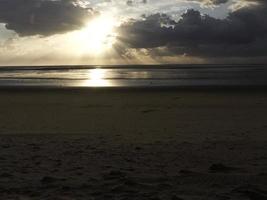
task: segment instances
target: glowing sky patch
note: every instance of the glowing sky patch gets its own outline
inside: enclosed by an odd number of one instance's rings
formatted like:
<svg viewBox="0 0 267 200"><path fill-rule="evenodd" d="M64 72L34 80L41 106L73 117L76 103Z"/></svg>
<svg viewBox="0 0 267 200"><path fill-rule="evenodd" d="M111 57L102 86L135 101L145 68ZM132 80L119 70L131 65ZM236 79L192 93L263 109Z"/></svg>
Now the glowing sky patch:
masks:
<svg viewBox="0 0 267 200"><path fill-rule="evenodd" d="M236 59L244 60L254 58L265 60L267 45L267 30L266 17L267 2L262 0L171 0L167 1L157 0L64 0L0 0L0 65L45 64L109 64L154 63L193 62L197 61L212 62L217 62L217 60Z"/></svg>

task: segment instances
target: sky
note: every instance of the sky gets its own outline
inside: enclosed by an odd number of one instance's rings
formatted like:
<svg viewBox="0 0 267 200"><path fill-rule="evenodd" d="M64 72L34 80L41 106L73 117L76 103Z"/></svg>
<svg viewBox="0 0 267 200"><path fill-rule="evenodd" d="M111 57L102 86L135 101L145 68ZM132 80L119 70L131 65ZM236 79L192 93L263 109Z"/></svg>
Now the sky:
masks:
<svg viewBox="0 0 267 200"><path fill-rule="evenodd" d="M0 0L0 65L76 65L85 64L131 64L206 63L267 63L267 0L261 0L125 0Z"/></svg>

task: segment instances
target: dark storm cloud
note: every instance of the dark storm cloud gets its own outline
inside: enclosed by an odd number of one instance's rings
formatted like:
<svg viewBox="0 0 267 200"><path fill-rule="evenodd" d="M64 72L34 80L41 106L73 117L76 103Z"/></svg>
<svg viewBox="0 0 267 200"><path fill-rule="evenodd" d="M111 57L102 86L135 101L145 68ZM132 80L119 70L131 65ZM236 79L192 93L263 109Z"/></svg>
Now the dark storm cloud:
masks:
<svg viewBox="0 0 267 200"><path fill-rule="evenodd" d="M191 1L200 2L204 4L212 4L216 5L223 4L229 2L229 0L188 0L186 1Z"/></svg>
<svg viewBox="0 0 267 200"><path fill-rule="evenodd" d="M147 16L142 20L129 22L124 24L119 27L119 31L120 35L119 39L123 44L129 48L143 48L154 49L153 52L157 52L156 47L163 47L168 53L178 55L207 56L266 56L267 54L267 3L260 0L257 2L261 2L261 6L254 6L246 7L230 13L228 17L224 19L216 19L207 15L201 15L199 11L193 10L188 10L183 14L178 22L174 22L171 17L163 14L158 14Z"/></svg>
<svg viewBox="0 0 267 200"><path fill-rule="evenodd" d="M7 29L13 30L21 36L40 35L47 36L60 33L63 33L81 28L84 24L86 20L92 16L92 10L79 6L75 0L0 0L0 23L5 23Z"/></svg>

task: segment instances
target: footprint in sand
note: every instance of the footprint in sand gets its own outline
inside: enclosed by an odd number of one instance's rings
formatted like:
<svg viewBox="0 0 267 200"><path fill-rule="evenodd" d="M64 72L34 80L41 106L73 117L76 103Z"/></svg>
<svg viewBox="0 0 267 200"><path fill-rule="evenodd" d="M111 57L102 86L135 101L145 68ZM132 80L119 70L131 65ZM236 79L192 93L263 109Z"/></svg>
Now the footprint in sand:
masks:
<svg viewBox="0 0 267 200"><path fill-rule="evenodd" d="M234 193L238 193L243 195L247 197L251 200L266 200L267 198L267 191L262 190L255 186L251 185L246 185L248 186L242 186L237 188L231 191Z"/></svg>
<svg viewBox="0 0 267 200"><path fill-rule="evenodd" d="M213 173L228 173L234 171L240 170L239 168L226 166L224 164L218 163L217 164L213 164L209 167L209 171Z"/></svg>
<svg viewBox="0 0 267 200"><path fill-rule="evenodd" d="M113 170L103 175L103 177L105 180L118 179L123 178L127 175L126 174L118 170L118 171Z"/></svg>
<svg viewBox="0 0 267 200"><path fill-rule="evenodd" d="M142 113L147 114L145 113L149 113L157 111L156 109L150 109L146 110L142 110Z"/></svg>

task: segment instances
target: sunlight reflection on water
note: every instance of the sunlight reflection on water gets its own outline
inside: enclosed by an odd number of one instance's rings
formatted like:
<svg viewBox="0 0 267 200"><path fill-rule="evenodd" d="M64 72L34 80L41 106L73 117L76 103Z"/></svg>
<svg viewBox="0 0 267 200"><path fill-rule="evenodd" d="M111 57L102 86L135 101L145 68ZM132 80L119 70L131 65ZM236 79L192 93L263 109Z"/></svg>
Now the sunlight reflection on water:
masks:
<svg viewBox="0 0 267 200"><path fill-rule="evenodd" d="M83 86L92 87L108 87L113 86L112 81L107 79L106 78L106 70L99 68L94 69L88 70L88 79L83 82L82 84Z"/></svg>
<svg viewBox="0 0 267 200"><path fill-rule="evenodd" d="M263 66L223 66L219 67L209 66L199 67L195 66L179 67L136 67L105 67L99 66L84 68L78 68L74 67L36 67L14 68L4 68L0 69L0 86L17 86L70 87L152 87L165 86L169 87L176 86L211 86L252 85L267 85L267 67Z"/></svg>
<svg viewBox="0 0 267 200"><path fill-rule="evenodd" d="M111 70L99 68L94 68L96 69L91 69L87 70L87 77L88 77L85 81L81 81L78 86L89 87L113 87L117 86L124 85L126 81L125 80L121 80L121 78L126 79L130 79L127 81L134 79L149 79L150 77L149 73L146 71L128 71L123 73L118 73L118 71Z"/></svg>

